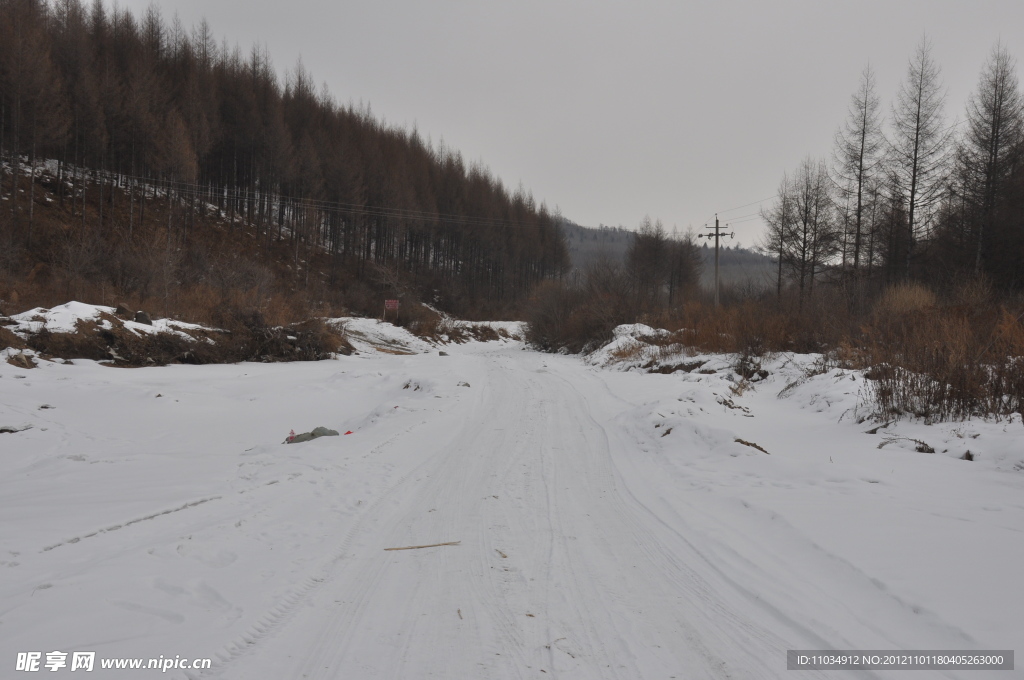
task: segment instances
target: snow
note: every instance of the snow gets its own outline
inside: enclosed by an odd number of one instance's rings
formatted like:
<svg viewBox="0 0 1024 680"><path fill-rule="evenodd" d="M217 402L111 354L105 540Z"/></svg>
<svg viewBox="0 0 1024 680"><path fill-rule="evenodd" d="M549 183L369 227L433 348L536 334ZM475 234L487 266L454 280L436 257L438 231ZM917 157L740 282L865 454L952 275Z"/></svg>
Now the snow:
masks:
<svg viewBox="0 0 1024 680"><path fill-rule="evenodd" d="M522 340L526 337L527 323L519 321L490 321L478 322L459 320L454 323L468 329L476 327L484 327L489 328L500 334L508 335L508 339L517 340Z"/></svg>
<svg viewBox="0 0 1024 680"><path fill-rule="evenodd" d="M24 339L31 334L36 334L45 329L52 333L75 333L79 321L96 322L103 328L111 329L111 322L102 316L114 317L116 308L72 301L49 309L37 308L9 317L16 323L7 328ZM118 322L137 335L142 334L169 333L189 339L194 339L187 331L212 330L203 326L175 320L174 319L153 319L151 325L128 320Z"/></svg>
<svg viewBox="0 0 1024 680"><path fill-rule="evenodd" d="M414 354L430 352L434 349L432 345L407 330L384 321L370 318L344 317L327 321L342 330L349 341L359 353L405 354Z"/></svg>
<svg viewBox="0 0 1024 680"><path fill-rule="evenodd" d="M629 356L608 348L588 358L539 354L516 342L451 344L438 348L379 321L344 322L360 354L324 362L113 369L84 359L23 370L0 361L0 424L33 427L0 435L0 657L9 670L18 651L96 651L99 657L211 657L212 671L167 671L168 678L628 678L784 678L786 649L1013 649L1023 642L1024 472L1020 422L896 423L868 435L859 373L821 367L820 357L782 355L764 363L767 378L745 383L729 369L735 357L675 355L649 346ZM34 312L61 329L93 312L73 304ZM307 431L319 425L351 434L284 447L288 430ZM693 371L651 375L636 368L652 358L669 363L703 363ZM807 672L807 677L904 677L898 673ZM927 441L938 453L918 453L905 439L877 448L891 435ZM616 342L637 342L654 330L637 328L619 333ZM454 541L459 545L400 551L383 549ZM951 671L927 677L973 678L992 674ZM91 677L125 677L98 667ZM974 462L958 459L969 448Z"/></svg>
<svg viewBox="0 0 1024 680"><path fill-rule="evenodd" d="M17 334L30 333L38 333L44 328L54 333L75 333L77 321L97 321L103 312L113 314L115 309L72 301L51 309L37 308L10 317L18 324L10 329Z"/></svg>

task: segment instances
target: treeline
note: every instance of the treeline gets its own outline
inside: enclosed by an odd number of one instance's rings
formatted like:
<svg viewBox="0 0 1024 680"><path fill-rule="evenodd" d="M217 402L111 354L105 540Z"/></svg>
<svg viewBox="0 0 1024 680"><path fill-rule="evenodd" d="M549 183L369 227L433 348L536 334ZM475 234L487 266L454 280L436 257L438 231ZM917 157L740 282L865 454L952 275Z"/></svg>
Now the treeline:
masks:
<svg viewBox="0 0 1024 680"><path fill-rule="evenodd" d="M702 263L700 251L692 235L668 234L660 220L653 221L646 216L630 240L624 258L615 257L614 253L593 258L581 269L575 269L570 277L541 284L531 298L527 309L528 339L538 347L548 350L566 349L576 352L595 347L611 339L613 330L617 325L670 313L698 297Z"/></svg>
<svg viewBox="0 0 1024 680"><path fill-rule="evenodd" d="M636 232L621 226L617 227L602 225L596 228L584 227L563 218L560 226L567 242L572 268L582 271L594 262L603 259L622 260Z"/></svg>
<svg viewBox="0 0 1024 680"><path fill-rule="evenodd" d="M55 159L58 203L76 223L99 238L129 232L147 219L147 206L157 200L172 202L178 211L167 210L169 238L179 245L187 242L199 216L213 212L250 231L268 249L287 243L298 282L308 281L313 254L330 254L328 278L384 273L394 295L411 288L440 298L454 311L467 314L480 305L514 304L539 282L566 270L569 258L554 215L521 189L511 193L483 167L466 164L458 153L425 142L417 132L383 125L365 108L339 105L325 88L317 89L301 64L280 83L266 49L255 45L248 53L218 45L205 21L188 31L176 19L168 24L153 5L140 17L97 0L87 7L78 0L0 0L0 159L7 167L0 175L0 223L9 244L32 248L38 160Z"/></svg>
<svg viewBox="0 0 1024 680"><path fill-rule="evenodd" d="M762 248L779 259L775 280L778 295L788 283L795 289L801 305L823 279L874 290L903 281L918 281L945 291L955 280L984 279L997 290L1014 291L1024 288L1024 112L1014 60L1002 44L994 46L961 118L951 121L944 115L945 91L927 39L923 39L910 60L906 77L887 110L883 108L871 67L866 68L850 104L847 119L836 133L831 160L808 158L782 179L775 202L762 216L770 226Z"/></svg>

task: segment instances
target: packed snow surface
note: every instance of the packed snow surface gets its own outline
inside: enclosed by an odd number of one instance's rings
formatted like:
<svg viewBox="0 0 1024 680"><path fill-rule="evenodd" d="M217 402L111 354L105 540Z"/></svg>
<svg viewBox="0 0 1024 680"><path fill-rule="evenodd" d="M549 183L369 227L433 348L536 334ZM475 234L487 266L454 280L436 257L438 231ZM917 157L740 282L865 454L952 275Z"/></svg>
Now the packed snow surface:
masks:
<svg viewBox="0 0 1024 680"><path fill-rule="evenodd" d="M704 357L701 371L649 375L605 358L543 355L509 342L444 346L447 356L407 338L390 336L394 349L322 362L115 369L82 360L24 370L0 361L0 424L31 428L0 434L0 665L12 677L17 652L93 651L101 658L211 657L212 670L163 672L173 678L787 678L786 649L1024 649L1024 467L1020 452L1022 423L896 424L867 435L878 423L858 422L859 375L834 369L814 375L809 357L781 357L765 365L769 375L752 384L740 382L724 358ZM350 433L286 447L284 437L319 426ZM903 678L907 674L806 671L800 677ZM88 677L157 677L157 671L97 670ZM949 672L914 677L1021 677L1020 673ZM920 453L892 434L929 441L937 454ZM365 337L390 333L375 322L350 327ZM395 552L387 548L457 543Z"/></svg>

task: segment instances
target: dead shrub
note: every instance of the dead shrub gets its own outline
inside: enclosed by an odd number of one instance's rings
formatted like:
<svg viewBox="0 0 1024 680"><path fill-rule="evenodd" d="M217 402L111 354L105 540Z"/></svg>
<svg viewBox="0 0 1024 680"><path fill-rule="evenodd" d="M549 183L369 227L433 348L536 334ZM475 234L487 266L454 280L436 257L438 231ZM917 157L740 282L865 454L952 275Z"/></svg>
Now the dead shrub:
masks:
<svg viewBox="0 0 1024 680"><path fill-rule="evenodd" d="M932 420L964 419L979 416L1003 417L1020 412L1024 403L1024 333L1020 316L1016 317L1004 308L1000 310L969 309L961 306L949 306L941 308L919 308L907 314L890 313L880 317L877 307L873 324L865 329L870 359L871 397L880 413L896 417L906 415Z"/></svg>
<svg viewBox="0 0 1024 680"><path fill-rule="evenodd" d="M313 361L331 358L333 354L350 355L355 349L337 328L326 323L322 319L316 318L289 326L287 330L294 332L300 360Z"/></svg>
<svg viewBox="0 0 1024 680"><path fill-rule="evenodd" d="M482 323L462 324L460 327L468 337L481 342L497 341L501 336L499 332L490 326Z"/></svg>
<svg viewBox="0 0 1024 680"><path fill-rule="evenodd" d="M533 345L541 349L550 351L565 347L579 351L584 343L572 342L567 331L567 325L571 315L581 304L583 297L580 291L571 289L561 281L547 281L538 286L530 300L526 315L528 324L527 339Z"/></svg>
<svg viewBox="0 0 1024 680"><path fill-rule="evenodd" d="M457 321L449 317L445 316L438 322L436 330L437 335L436 339L440 341L460 344L468 341L471 337L466 328Z"/></svg>
<svg viewBox="0 0 1024 680"><path fill-rule="evenodd" d="M908 314L935 307L937 303L937 297L931 290L920 284L912 282L895 284L886 289L875 304L875 314L879 316L888 317Z"/></svg>
<svg viewBox="0 0 1024 680"><path fill-rule="evenodd" d="M622 343L610 352L610 355L616 363L623 362L628 362L641 361L648 358L647 354L650 347L647 343L634 340L630 340ZM654 362L649 362L646 367L650 368Z"/></svg>
<svg viewBox="0 0 1024 680"><path fill-rule="evenodd" d="M417 303L408 304L406 309L400 309L399 316L399 323L417 336L429 339L437 339L440 335L440 328L443 316L427 306Z"/></svg>
<svg viewBox="0 0 1024 680"><path fill-rule="evenodd" d="M316 361L330 358L335 353L350 354L354 349L337 329L327 324L321 319L314 319L285 327L269 326L258 312L251 310L246 311L238 310L230 320L230 328L215 340L215 344L196 343L189 354L198 363L230 363L244 361L268 362L289 361Z"/></svg>
<svg viewBox="0 0 1024 680"><path fill-rule="evenodd" d="M992 299L993 293L991 282L986 278L982 276L973 276L959 282L956 286L953 293L953 301L959 305L976 308L983 306L988 305Z"/></svg>

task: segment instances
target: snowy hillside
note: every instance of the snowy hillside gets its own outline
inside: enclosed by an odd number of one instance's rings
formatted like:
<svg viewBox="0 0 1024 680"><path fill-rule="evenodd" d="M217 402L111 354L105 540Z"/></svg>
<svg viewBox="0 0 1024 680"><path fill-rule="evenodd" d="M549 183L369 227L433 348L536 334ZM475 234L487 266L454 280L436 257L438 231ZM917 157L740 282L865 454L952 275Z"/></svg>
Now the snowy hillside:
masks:
<svg viewBox="0 0 1024 680"><path fill-rule="evenodd" d="M813 371L816 357L784 356L765 363L750 382L734 374L731 357L645 356L642 327L621 330L617 342L589 358L538 354L511 340L435 347L378 322L361 320L347 328L359 354L321 362L110 368L85 359L62 364L41 359L33 370L0 361L0 457L0 660L9 678L19 652L96 651L95 677L155 677L99 668L102 658L213 659L210 670L170 669L161 678L784 678L787 649L1021 649L1024 629L1020 568L1024 561L1024 458L1021 422L944 424L858 422L862 376L844 370ZM285 437L319 426L343 433L289 446ZM808 672L800 677L905 677L897 673ZM667 375L637 369L652 360L686 365ZM1021 677L1010 673L950 671L927 677ZM919 440L936 449L934 455L915 451Z"/></svg>

